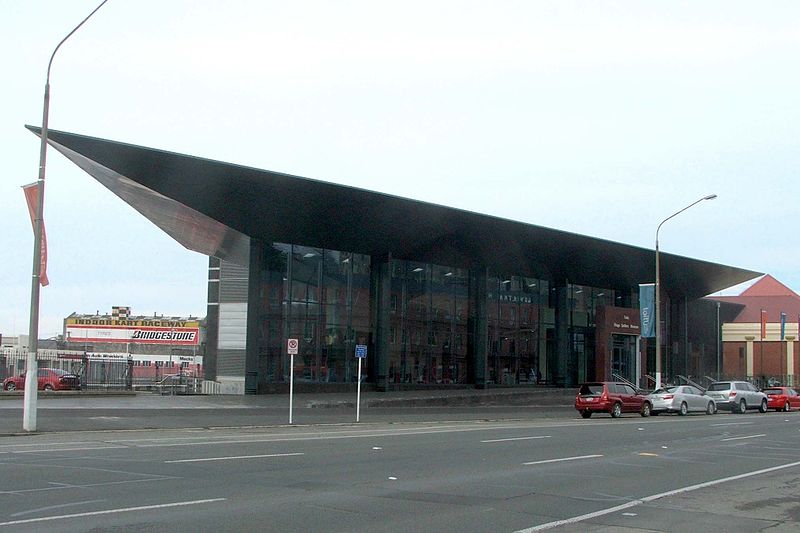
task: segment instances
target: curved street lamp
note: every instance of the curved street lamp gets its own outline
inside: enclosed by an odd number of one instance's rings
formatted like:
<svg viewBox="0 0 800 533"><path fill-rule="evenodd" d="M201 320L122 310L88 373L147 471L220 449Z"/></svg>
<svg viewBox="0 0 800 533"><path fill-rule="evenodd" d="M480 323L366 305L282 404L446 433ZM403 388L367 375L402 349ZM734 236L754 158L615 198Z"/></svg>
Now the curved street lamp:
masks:
<svg viewBox="0 0 800 533"><path fill-rule="evenodd" d="M660 332L661 328L660 321L660 276L659 253L659 243L658 236L662 225L669 220L697 204L706 200L712 200L716 198L717 194L711 194L699 199L664 219L658 226L656 231L655 246L655 341L656 345L655 364L655 389L661 388L661 337Z"/></svg>
<svg viewBox="0 0 800 533"><path fill-rule="evenodd" d="M93 15L109 0L104 0L65 37L61 40L54 50L49 60L44 95L43 116L41 132L40 157L37 185L37 208L34 220L34 243L31 296L31 305L29 327L29 340L23 406L23 430L32 432L36 430L37 422L36 409L38 394L38 365L37 361L38 343L39 309L41 274L41 261L43 224L44 185L48 132L50 77L50 72L55 55L64 42L70 37Z"/></svg>

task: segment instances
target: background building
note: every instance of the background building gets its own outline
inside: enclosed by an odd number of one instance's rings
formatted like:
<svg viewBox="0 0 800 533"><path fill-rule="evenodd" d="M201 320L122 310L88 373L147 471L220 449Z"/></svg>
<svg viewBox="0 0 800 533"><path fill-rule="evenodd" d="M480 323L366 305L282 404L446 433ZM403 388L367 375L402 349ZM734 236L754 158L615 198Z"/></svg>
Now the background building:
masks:
<svg viewBox="0 0 800 533"><path fill-rule="evenodd" d="M59 346L63 353L93 361L133 361L134 375L138 377L155 377L183 372L193 375L203 375L203 364L205 329L205 321L193 316L185 317L156 315L150 316L131 315L130 307L114 307L110 314L72 314L64 320L64 333Z"/></svg>
<svg viewBox="0 0 800 533"><path fill-rule="evenodd" d="M800 296L771 276L767 275L737 296L712 298L720 303L723 314L727 315L722 328L723 359L722 372L724 377L746 377L763 386L771 382L778 382L791 386L797 386L800 373L800 350L798 328L800 324Z"/></svg>
<svg viewBox="0 0 800 533"><path fill-rule="evenodd" d="M250 393L284 390L289 374L317 389L348 387L354 382L355 345L368 346L367 379L376 389L467 386L519 386L538 381L557 386L572 386L583 380L622 378L635 383L646 382L654 364L654 345L639 341L638 285L654 279L654 251L350 187L50 130L50 144L187 248L210 255L205 369L217 392ZM719 357L719 324L716 304L701 297L756 277L757 272L661 253L663 371L668 376L715 372ZM286 340L297 339L301 347L294 368L289 369Z"/></svg>
<svg viewBox="0 0 800 533"><path fill-rule="evenodd" d="M75 313L65 318L63 334L51 339L44 339L39 342L38 357L40 367L63 369L81 375L84 388L151 384L171 375L203 378L204 372L205 320L194 317L136 316L130 314L130 307L113 307L110 313L79 314ZM27 336L5 338L0 349L0 379L21 374L25 369L27 353Z"/></svg>

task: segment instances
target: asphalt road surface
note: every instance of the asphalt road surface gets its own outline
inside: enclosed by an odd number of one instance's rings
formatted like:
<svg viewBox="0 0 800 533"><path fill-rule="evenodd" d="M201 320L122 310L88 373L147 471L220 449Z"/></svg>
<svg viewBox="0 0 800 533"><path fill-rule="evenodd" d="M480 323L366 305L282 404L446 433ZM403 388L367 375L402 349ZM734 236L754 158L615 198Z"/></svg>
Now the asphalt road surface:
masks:
<svg viewBox="0 0 800 533"><path fill-rule="evenodd" d="M797 531L800 527L800 413L698 415L578 419L573 411L554 418L514 419L311 425L306 426L87 431L0 437L0 529L28 531L367 531L376 532L459 531Z"/></svg>

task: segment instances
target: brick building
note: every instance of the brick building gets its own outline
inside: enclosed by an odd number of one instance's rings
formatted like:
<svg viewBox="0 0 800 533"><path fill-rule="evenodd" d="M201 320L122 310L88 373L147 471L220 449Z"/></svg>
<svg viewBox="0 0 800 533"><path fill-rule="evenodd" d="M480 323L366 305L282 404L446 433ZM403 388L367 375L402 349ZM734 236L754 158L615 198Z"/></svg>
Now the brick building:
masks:
<svg viewBox="0 0 800 533"><path fill-rule="evenodd" d="M771 276L766 275L738 296L714 297L724 307L726 316L722 326L722 376L727 377L745 377L765 385L770 379L792 386L796 386L800 370L800 360L798 327L800 323L800 296Z"/></svg>

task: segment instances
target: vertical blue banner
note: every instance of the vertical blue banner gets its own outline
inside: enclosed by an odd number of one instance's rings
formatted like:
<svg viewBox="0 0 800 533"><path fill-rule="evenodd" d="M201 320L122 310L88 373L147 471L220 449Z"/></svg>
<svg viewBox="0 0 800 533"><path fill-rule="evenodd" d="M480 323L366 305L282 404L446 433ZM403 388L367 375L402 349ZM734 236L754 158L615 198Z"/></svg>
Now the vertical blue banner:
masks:
<svg viewBox="0 0 800 533"><path fill-rule="evenodd" d="M780 339L782 342L785 338L786 314L787 313L781 312L780 315Z"/></svg>
<svg viewBox="0 0 800 533"><path fill-rule="evenodd" d="M641 329L641 337L646 338L655 337L655 326L654 322L655 318L655 284L639 284L639 301Z"/></svg>

